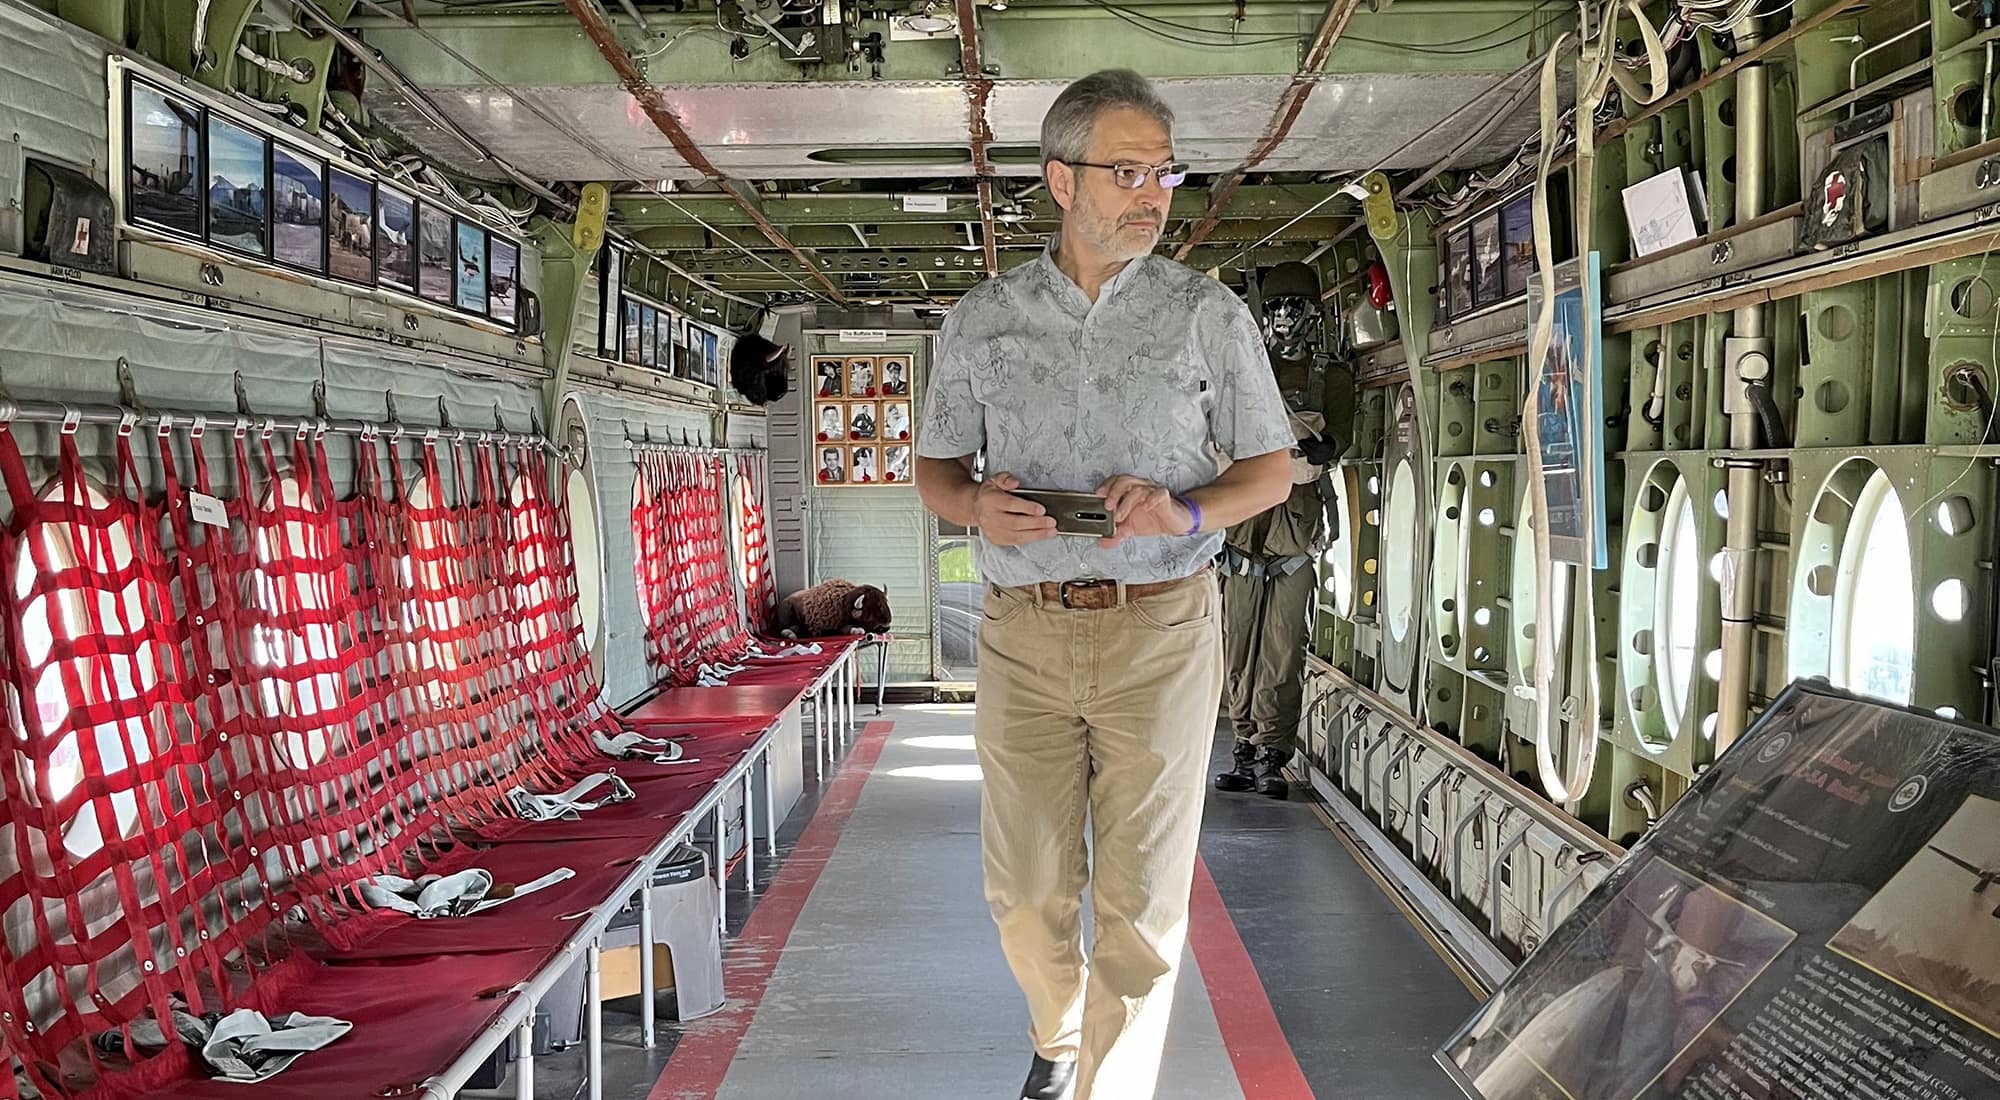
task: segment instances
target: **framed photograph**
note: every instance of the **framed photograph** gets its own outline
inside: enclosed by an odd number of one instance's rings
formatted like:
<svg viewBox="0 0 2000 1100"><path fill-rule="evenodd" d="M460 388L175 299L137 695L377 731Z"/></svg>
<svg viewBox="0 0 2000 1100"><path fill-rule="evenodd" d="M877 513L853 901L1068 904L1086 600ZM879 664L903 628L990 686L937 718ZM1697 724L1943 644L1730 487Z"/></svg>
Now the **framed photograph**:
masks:
<svg viewBox="0 0 2000 1100"><path fill-rule="evenodd" d="M880 438L878 406L872 402L856 402L848 405L848 438L853 441L873 441Z"/></svg>
<svg viewBox="0 0 2000 1100"><path fill-rule="evenodd" d="M674 336L676 325L672 314L663 312L658 315L655 340L654 367L664 373L672 374L674 370L675 341Z"/></svg>
<svg viewBox="0 0 2000 1100"><path fill-rule="evenodd" d="M913 415L911 402L906 401L887 401L882 404L882 411L880 437L885 442L909 441L912 437L913 429Z"/></svg>
<svg viewBox="0 0 2000 1100"><path fill-rule="evenodd" d="M909 397L912 373L911 362L908 356L884 356L879 359L881 378L881 392L885 397Z"/></svg>
<svg viewBox="0 0 2000 1100"><path fill-rule="evenodd" d="M641 365L640 342L642 334L642 305L635 300L627 298L623 303L622 337L619 343L620 361L630 365Z"/></svg>
<svg viewBox="0 0 2000 1100"><path fill-rule="evenodd" d="M373 182L337 168L329 171L329 198L326 230L329 274L342 280L372 286L375 280L373 233L376 199Z"/></svg>
<svg viewBox="0 0 2000 1100"><path fill-rule="evenodd" d="M722 370L718 334L713 331L703 330L703 345L705 369L705 379L708 385L716 387L721 386Z"/></svg>
<svg viewBox="0 0 2000 1100"><path fill-rule="evenodd" d="M1605 433L1602 416L1603 374L1601 297L1594 291L1591 311L1584 310L1584 279L1601 288L1601 259L1594 251L1585 265L1574 259L1556 267L1553 295L1537 276L1529 281L1528 316L1531 329L1543 311L1554 312L1553 335L1536 396L1537 422L1529 426L1528 445L1538 450L1542 471L1541 490L1545 495L1536 507L1546 507L1552 560L1600 570L1608 566L1607 522L1605 515Z"/></svg>
<svg viewBox="0 0 2000 1100"><path fill-rule="evenodd" d="M853 447L850 471L850 484L862 485L879 483L880 477L877 462L878 448L871 445Z"/></svg>
<svg viewBox="0 0 2000 1100"><path fill-rule="evenodd" d="M848 476L846 449L838 446L826 446L818 449L819 460L816 469L816 481L821 484L845 484Z"/></svg>
<svg viewBox="0 0 2000 1100"><path fill-rule="evenodd" d="M283 264L314 273L325 273L325 168L323 163L281 144L273 144L271 155L272 206L274 218L273 241L273 258Z"/></svg>
<svg viewBox="0 0 2000 1100"><path fill-rule="evenodd" d="M884 461L882 479L885 484L909 484L912 479L911 464L913 451L909 445L892 445L883 447Z"/></svg>
<svg viewBox="0 0 2000 1100"><path fill-rule="evenodd" d="M657 346L659 323L660 319L654 306L640 305L641 327L638 339L639 365L646 367L657 367Z"/></svg>
<svg viewBox="0 0 2000 1100"><path fill-rule="evenodd" d="M126 211L130 221L198 239L202 232L204 208L201 165L202 113L199 107L179 101L151 85L136 79L128 81L128 127Z"/></svg>
<svg viewBox="0 0 2000 1100"><path fill-rule="evenodd" d="M1509 298L1525 293L1529 278L1535 271L1536 259L1532 220L1532 194L1526 194L1504 205L1502 214L1504 293Z"/></svg>
<svg viewBox="0 0 2000 1100"><path fill-rule="evenodd" d="M812 360L814 383L814 395L818 398L840 398L843 392L843 381L844 361L841 357L815 356Z"/></svg>
<svg viewBox="0 0 2000 1100"><path fill-rule="evenodd" d="M1453 234L1448 240L1447 263L1447 280L1449 291L1449 314L1455 316L1469 312L1473 306L1473 279L1471 234L1469 228Z"/></svg>
<svg viewBox="0 0 2000 1100"><path fill-rule="evenodd" d="M621 252L607 243L602 252L599 271L600 321L599 353L602 358L614 361L620 360L620 346L622 307L621 285L623 257Z"/></svg>
<svg viewBox="0 0 2000 1100"><path fill-rule="evenodd" d="M519 243L494 234L488 238L488 313L493 320L510 328L516 326L521 253Z"/></svg>
<svg viewBox="0 0 2000 1100"><path fill-rule="evenodd" d="M847 361L848 377L847 396L851 398L874 398L877 394L877 360L873 357L849 357Z"/></svg>
<svg viewBox="0 0 2000 1100"><path fill-rule="evenodd" d="M839 404L823 403L816 406L814 423L817 441L823 443L838 443L846 438L848 428L843 406Z"/></svg>
<svg viewBox="0 0 2000 1100"><path fill-rule="evenodd" d="M410 196L378 184L375 247L378 283L408 293L414 293L416 288L415 215L415 200Z"/></svg>
<svg viewBox="0 0 2000 1100"><path fill-rule="evenodd" d="M418 288L421 298L444 305L452 303L453 221L450 213L422 202L418 208Z"/></svg>
<svg viewBox="0 0 2000 1100"><path fill-rule="evenodd" d="M1504 297L1504 277L1501 264L1502 245L1500 212L1496 209L1473 223L1472 232L1475 272L1474 305L1482 308L1498 302Z"/></svg>
<svg viewBox="0 0 2000 1100"><path fill-rule="evenodd" d="M259 257L269 256L269 214L267 198L269 194L269 143L265 138L211 113L207 119L208 181L206 196L207 238L211 244Z"/></svg>
<svg viewBox="0 0 2000 1100"><path fill-rule="evenodd" d="M455 260L455 304L459 309L484 316L487 308L487 264L486 232L474 223L459 218L455 224L456 253Z"/></svg>

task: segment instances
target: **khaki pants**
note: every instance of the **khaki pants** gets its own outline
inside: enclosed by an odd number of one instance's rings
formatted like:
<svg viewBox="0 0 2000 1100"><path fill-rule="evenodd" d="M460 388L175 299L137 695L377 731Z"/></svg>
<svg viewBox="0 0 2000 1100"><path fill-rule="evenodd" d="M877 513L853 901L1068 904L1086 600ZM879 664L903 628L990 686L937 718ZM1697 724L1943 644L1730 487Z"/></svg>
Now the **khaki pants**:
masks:
<svg viewBox="0 0 2000 1100"><path fill-rule="evenodd" d="M1231 573L1223 578L1227 688L1224 710L1236 738L1264 747L1288 750L1294 748L1301 717L1306 650L1309 640L1315 593L1315 571L1309 563L1292 574L1258 577Z"/></svg>
<svg viewBox="0 0 2000 1100"><path fill-rule="evenodd" d="M1222 679L1219 591L1211 573L1112 610L1069 610L1029 589L988 588L979 645L976 745L983 773L982 830L986 892L1005 956L1028 1002L1033 1047L1045 1059L1078 1061L1076 1100L1147 1100L1154 1095L1177 972L1185 944L1189 901ZM1086 965L1079 914L1087 881L1093 904L1093 952ZM1088 812L1092 859L1085 853Z"/></svg>

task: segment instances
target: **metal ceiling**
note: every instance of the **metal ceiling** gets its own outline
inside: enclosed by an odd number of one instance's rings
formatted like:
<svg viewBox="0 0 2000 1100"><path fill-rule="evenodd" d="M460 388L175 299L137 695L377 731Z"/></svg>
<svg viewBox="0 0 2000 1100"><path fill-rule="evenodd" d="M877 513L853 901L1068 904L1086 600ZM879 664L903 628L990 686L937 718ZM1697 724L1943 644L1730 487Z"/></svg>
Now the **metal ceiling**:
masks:
<svg viewBox="0 0 2000 1100"><path fill-rule="evenodd" d="M417 23L366 16L354 21L427 102L421 105L387 82L371 82L363 99L373 122L396 131L425 153L470 174L492 176L491 166L465 162L464 145L425 119L432 108L515 169L548 182L605 181L628 193L616 210L647 243L731 290L754 293L813 290L943 300L1032 253L1060 213L1037 182L1040 120L1065 85L1102 64L1137 63L1176 112L1175 151L1197 173L1176 197L1166 247L1195 266L1240 257L1242 244L1263 244L1261 255L1311 251L1353 207L1329 202L1332 178L1373 169L1419 171L1449 157L1473 166L1513 154L1537 127L1527 104L1471 144L1444 120L1480 111L1560 16L1523 0L1410 0L1376 11L1354 0L1317 4L1020 0L999 13L965 0L938 0L926 10L957 19L941 41L877 43L877 66L902 78L872 79L864 66L778 65L762 50L737 61L710 0L613 16L595 0L564 0L574 18L461 1L418 6ZM905 219L891 192L948 191L965 199L934 220ZM840 221L810 215L806 192L880 192L850 200ZM1160 41L1163 27L1238 27L1245 38ZM633 215L646 200L661 208L649 221ZM1385 32L1416 43L1411 49L1383 44ZM1291 180L1294 190L1274 198L1272 180ZM860 30L885 13L862 10Z"/></svg>

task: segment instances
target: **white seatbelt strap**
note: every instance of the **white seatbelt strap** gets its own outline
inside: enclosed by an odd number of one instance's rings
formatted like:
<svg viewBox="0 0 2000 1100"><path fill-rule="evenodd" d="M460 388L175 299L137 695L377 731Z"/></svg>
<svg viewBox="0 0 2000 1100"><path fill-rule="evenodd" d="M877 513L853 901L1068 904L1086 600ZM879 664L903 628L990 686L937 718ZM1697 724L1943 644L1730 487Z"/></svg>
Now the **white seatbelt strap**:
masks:
<svg viewBox="0 0 2000 1100"><path fill-rule="evenodd" d="M620 777L611 772L602 772L587 777L561 793L546 794L529 791L524 787L515 787L507 792L507 800L522 819L530 821L579 820L582 813L634 799L634 793ZM608 785L610 789L599 794L599 789Z"/></svg>
<svg viewBox="0 0 2000 1100"><path fill-rule="evenodd" d="M592 733L593 742L598 750L615 759L645 761L661 765L695 763L700 758L683 758L681 745L671 740L654 738L630 731L610 737L600 730Z"/></svg>
<svg viewBox="0 0 2000 1100"><path fill-rule="evenodd" d="M822 647L817 643L787 646L775 651L765 651L761 647L746 656L748 660L781 660L796 656L811 655L818 655L822 653Z"/></svg>
<svg viewBox="0 0 2000 1100"><path fill-rule="evenodd" d="M574 877L575 871L564 866L517 887L495 887L490 872L473 868L447 876L430 875L414 880L395 875L378 875L359 884L360 893L371 906L390 909L422 919L468 915L484 911Z"/></svg>
<svg viewBox="0 0 2000 1100"><path fill-rule="evenodd" d="M283 1071L304 1054L324 1048L353 1030L350 1022L341 1019L293 1013L271 1018L246 1007L220 1019L201 1044L202 1057L225 1080L247 1083L263 1082Z"/></svg>

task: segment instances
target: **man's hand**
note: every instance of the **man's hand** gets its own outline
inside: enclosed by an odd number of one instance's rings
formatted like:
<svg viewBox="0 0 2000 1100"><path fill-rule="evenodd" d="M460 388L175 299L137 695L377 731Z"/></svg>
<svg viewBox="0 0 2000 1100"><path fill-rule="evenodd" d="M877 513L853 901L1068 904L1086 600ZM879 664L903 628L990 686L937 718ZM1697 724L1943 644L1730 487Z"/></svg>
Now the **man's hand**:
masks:
<svg viewBox="0 0 2000 1100"><path fill-rule="evenodd" d="M988 477L979 485L974 500L974 519L982 537L994 545L1010 547L1041 541L1056 536L1057 521L1038 503L1011 494L1022 485L1012 474L998 473Z"/></svg>
<svg viewBox="0 0 2000 1100"><path fill-rule="evenodd" d="M1115 522L1117 532L1112 537L1099 540L1099 545L1107 549L1118 547L1126 538L1150 536L1185 536L1193 524L1192 514L1163 486L1130 475L1117 475L1101 484L1095 492L1105 500Z"/></svg>

